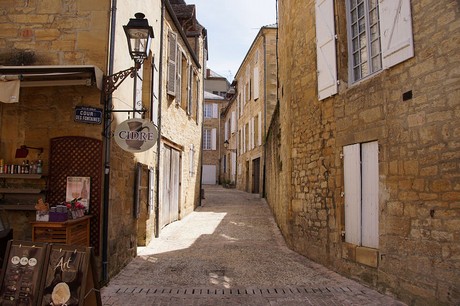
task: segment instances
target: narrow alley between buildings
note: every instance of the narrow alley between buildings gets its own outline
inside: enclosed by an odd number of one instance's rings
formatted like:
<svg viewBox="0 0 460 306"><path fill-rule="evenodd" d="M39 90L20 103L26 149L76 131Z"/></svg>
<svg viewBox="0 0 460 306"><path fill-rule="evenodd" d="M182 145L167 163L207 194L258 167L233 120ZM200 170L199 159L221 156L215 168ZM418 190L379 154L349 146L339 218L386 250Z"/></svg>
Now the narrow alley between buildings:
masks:
<svg viewBox="0 0 460 306"><path fill-rule="evenodd" d="M187 217L164 228L159 238L153 240L149 246L140 249L139 255L101 290L103 305L405 305L390 297L379 293L323 267L294 252L287 248L265 201L256 195L246 193L233 189L225 189L219 186L205 186L205 198L199 208Z"/></svg>

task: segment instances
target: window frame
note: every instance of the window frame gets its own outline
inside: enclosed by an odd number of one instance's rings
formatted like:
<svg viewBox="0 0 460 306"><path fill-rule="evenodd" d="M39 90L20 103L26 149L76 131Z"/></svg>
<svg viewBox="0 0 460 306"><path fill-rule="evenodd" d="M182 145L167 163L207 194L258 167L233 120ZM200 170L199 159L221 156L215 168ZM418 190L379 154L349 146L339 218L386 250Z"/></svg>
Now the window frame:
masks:
<svg viewBox="0 0 460 306"><path fill-rule="evenodd" d="M348 54L348 74L352 84L368 78L381 71L383 66L381 39L379 1L375 0L375 7L370 8L369 3L370 0L357 0L361 2L356 7L352 8L350 2L351 0L347 0L346 3L347 36ZM371 36L370 13L372 9L377 16L377 19L372 26L377 27L377 37L373 40ZM364 14L362 18L364 22L363 32L360 32L359 23L360 18L358 14L359 6L362 2L364 9ZM359 37L364 34L366 44L364 48L360 44ZM372 43L378 41L378 52L374 53L372 49ZM360 50L365 49L366 61L363 62ZM357 35L353 36L353 25L356 24L358 31ZM363 76L363 69L364 63L367 63L367 74ZM356 19L357 18L355 23L353 23L352 12L356 10ZM375 59L378 58L379 63L378 67L373 65L373 59ZM359 64L355 63L355 54L358 54L359 58ZM359 77L356 77L355 69L359 69ZM357 39L358 46L354 46L354 39Z"/></svg>

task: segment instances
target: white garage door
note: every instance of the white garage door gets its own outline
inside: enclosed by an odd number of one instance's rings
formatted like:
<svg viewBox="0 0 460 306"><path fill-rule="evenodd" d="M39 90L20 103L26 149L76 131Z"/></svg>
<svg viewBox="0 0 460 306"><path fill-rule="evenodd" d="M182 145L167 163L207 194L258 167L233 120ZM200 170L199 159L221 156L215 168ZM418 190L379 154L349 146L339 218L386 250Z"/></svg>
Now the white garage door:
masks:
<svg viewBox="0 0 460 306"><path fill-rule="evenodd" d="M204 184L211 184L215 185L216 183L216 165L203 165L202 182Z"/></svg>

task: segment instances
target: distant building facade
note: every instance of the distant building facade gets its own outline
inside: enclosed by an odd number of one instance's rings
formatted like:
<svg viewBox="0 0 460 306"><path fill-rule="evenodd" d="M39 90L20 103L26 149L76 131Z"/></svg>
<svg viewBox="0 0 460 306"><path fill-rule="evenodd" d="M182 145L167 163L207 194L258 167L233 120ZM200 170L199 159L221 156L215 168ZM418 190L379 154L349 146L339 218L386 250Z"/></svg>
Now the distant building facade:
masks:
<svg viewBox="0 0 460 306"><path fill-rule="evenodd" d="M207 92L224 97L226 97L228 91L230 87L230 84L228 80L224 77L215 72L208 68L207 70L206 68L206 77L205 75L206 80L204 90Z"/></svg>
<svg viewBox="0 0 460 306"><path fill-rule="evenodd" d="M236 95L231 93L228 95L229 101L221 116L222 124L224 126L222 138L223 140L223 147L221 157L221 182L227 187L236 187L237 167L238 138L237 113L237 108ZM229 90L234 92L234 89Z"/></svg>
<svg viewBox="0 0 460 306"><path fill-rule="evenodd" d="M264 26L260 30L253 42L235 77L236 91L235 95L237 122L237 148L238 156L236 185L238 189L262 195L264 187L265 143L266 132L276 104L276 26Z"/></svg>
<svg viewBox="0 0 460 306"><path fill-rule="evenodd" d="M221 113L228 103L224 97L207 92L204 92L204 98L205 100L204 109L202 145L202 183L214 185L220 183L220 153L222 149L222 132Z"/></svg>

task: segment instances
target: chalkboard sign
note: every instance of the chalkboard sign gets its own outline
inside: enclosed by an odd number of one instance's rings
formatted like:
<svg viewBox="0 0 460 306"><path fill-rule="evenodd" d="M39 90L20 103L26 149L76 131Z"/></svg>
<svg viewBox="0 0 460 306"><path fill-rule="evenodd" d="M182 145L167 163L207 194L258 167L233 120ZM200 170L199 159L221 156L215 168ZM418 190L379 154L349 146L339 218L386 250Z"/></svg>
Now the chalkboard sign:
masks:
<svg viewBox="0 0 460 306"><path fill-rule="evenodd" d="M44 243L18 242L9 241L6 259L3 269L0 289L1 298L0 305L10 306L19 305L30 306L35 305L50 306L87 306L91 305L100 306L102 303L95 273L94 255L91 248L66 245L56 245Z"/></svg>
<svg viewBox="0 0 460 306"><path fill-rule="evenodd" d="M8 243L2 270L0 293L0 305L8 306L17 305L31 306L36 305L40 294L44 263L47 261L48 251L48 245L43 243L38 243L15 241L9 241Z"/></svg>

